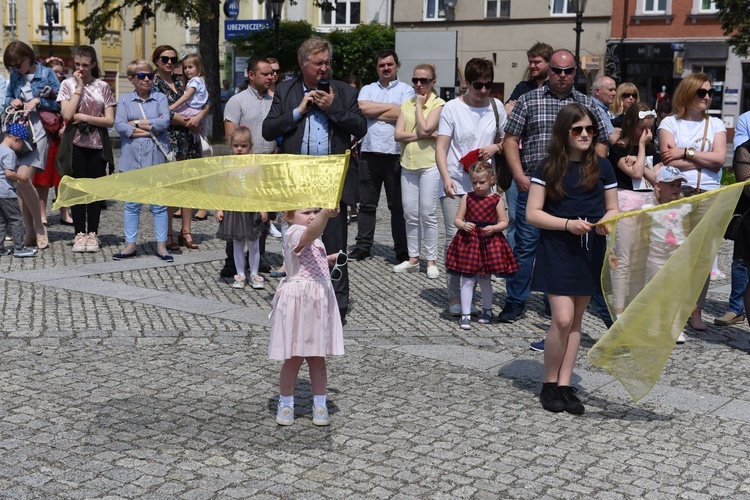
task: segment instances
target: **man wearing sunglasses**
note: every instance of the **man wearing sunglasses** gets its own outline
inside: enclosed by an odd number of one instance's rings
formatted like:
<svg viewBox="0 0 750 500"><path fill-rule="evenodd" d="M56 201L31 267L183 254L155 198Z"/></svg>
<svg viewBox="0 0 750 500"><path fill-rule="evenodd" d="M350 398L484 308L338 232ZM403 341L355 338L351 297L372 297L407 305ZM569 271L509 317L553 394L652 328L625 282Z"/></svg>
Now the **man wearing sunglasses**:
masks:
<svg viewBox="0 0 750 500"><path fill-rule="evenodd" d="M415 95L412 86L400 81L397 75L399 67L398 55L392 50L386 49L376 53L375 58L378 81L362 87L358 99L360 108L367 119L367 132L362 141L359 169L359 204L358 229L355 248L350 252L350 257L360 260L370 257L373 243L376 223L376 213L382 187L385 186L386 197L391 216L391 230L394 243L395 256L397 263L409 260L406 236L406 229L402 203L401 186L400 144L394 140L395 124L398 118L401 104Z"/></svg>
<svg viewBox="0 0 750 500"><path fill-rule="evenodd" d="M289 154L326 155L343 153L350 147L351 136L362 137L367 133L367 123L359 108L356 90L342 81L330 80L327 90L322 81L330 79L330 69L333 47L329 41L318 37L312 37L300 45L297 55L301 73L298 77L278 83L270 110L262 125L262 137L270 142L280 138L279 152ZM339 216L328 220L322 239L328 255L347 250L347 236L346 205L353 203L344 195L341 200ZM347 267L345 265L340 279L333 284L340 313L343 321L348 310L349 296L349 283ZM347 173L347 183L351 175Z"/></svg>
<svg viewBox="0 0 750 500"><path fill-rule="evenodd" d="M592 98L581 93L574 89L576 66L574 55L569 50L561 49L554 52L550 58L548 83L521 96L509 117L505 129L504 147L506 158L518 190L515 209L515 229L514 254L520 270L506 280L507 296L505 306L499 317L501 322L512 323L522 315L531 292L530 287L534 261L540 230L526 222L526 207L531 176L543 162L550 139L553 125L559 111L567 104L580 103L590 108L597 118L597 154L606 158L608 137L606 131L605 120ZM518 148L523 140L523 149Z"/></svg>

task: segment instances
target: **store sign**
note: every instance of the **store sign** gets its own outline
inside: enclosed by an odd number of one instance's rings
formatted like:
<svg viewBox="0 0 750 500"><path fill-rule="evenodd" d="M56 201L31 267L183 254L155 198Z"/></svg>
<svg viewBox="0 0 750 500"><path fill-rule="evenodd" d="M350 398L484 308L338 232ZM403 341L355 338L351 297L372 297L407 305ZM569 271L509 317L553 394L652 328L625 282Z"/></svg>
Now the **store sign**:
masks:
<svg viewBox="0 0 750 500"><path fill-rule="evenodd" d="M235 19L239 16L239 2L236 0L228 0L224 3L223 10L224 8L224 13L228 18Z"/></svg>
<svg viewBox="0 0 750 500"><path fill-rule="evenodd" d="M602 58L598 56L581 56L581 65L582 69L587 70L597 70L601 69L602 65Z"/></svg>
<svg viewBox="0 0 750 500"><path fill-rule="evenodd" d="M230 40L238 36L244 36L256 32L271 29L273 23L269 20L225 20L224 33L225 39Z"/></svg>

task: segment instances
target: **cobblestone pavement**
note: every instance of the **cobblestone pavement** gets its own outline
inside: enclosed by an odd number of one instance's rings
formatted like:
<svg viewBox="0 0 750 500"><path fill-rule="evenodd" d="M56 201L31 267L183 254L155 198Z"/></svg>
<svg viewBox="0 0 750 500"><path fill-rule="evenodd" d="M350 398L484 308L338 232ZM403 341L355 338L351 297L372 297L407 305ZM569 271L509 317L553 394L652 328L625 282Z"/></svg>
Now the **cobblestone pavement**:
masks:
<svg viewBox="0 0 750 500"><path fill-rule="evenodd" d="M750 395L750 345L747 325L716 327L711 321L725 312L729 281L712 282L706 312L708 333L688 332L689 342L676 348L655 390L641 403L633 403L612 376L589 365L584 353L604 331L601 321L587 314L575 381L587 409L583 416L547 413L538 403L543 357L528 349L528 342L542 338L547 326L539 296L534 296L523 319L511 325L494 323L464 331L444 311L443 279L427 280L423 267L419 274L395 275L385 213L381 213L374 259L350 263L353 304L345 331L347 355L329 359L329 403L333 425L322 429L311 425L311 392L304 370L299 382L295 425L284 429L274 423L279 364L266 359L268 312L277 281L270 278L266 290L235 290L217 278L224 252L213 221L196 222L193 233L202 249L177 254L173 265L156 259L150 213L144 210L137 259L118 263L110 259L122 246L122 203L113 203L103 215L101 253L73 254L71 227L51 226L51 246L34 259L0 258L3 369L0 376L0 497L9 498L566 498L750 498ZM732 249L724 243L719 266L728 274ZM496 312L504 304L504 281L495 280ZM269 241L269 261L279 263L278 240Z"/></svg>

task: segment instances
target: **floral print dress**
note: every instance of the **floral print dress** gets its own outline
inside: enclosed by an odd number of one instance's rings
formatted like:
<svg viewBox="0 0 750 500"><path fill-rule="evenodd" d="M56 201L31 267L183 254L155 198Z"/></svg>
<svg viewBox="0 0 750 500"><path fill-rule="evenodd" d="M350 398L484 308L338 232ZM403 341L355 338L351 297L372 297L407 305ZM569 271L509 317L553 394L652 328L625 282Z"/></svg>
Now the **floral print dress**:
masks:
<svg viewBox="0 0 750 500"><path fill-rule="evenodd" d="M170 150L175 152L178 161L190 159L201 158L201 153L200 144L195 142L192 132L186 127L170 125L168 129L168 139ZM157 74L154 79L153 89L166 95L170 106L180 98L184 92L182 79L177 78L173 78L174 86L176 90L173 90L167 82ZM174 113L170 111L170 119Z"/></svg>

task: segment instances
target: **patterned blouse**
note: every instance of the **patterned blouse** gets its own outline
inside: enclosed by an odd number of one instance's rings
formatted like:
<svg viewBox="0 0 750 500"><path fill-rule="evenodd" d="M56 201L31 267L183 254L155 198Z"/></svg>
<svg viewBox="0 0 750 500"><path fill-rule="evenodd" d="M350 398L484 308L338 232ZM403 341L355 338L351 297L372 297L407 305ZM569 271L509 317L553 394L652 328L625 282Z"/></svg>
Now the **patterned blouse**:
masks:
<svg viewBox="0 0 750 500"><path fill-rule="evenodd" d="M200 144L195 142L192 132L186 127L170 125L168 129L168 139L170 150L175 152L178 161L189 159L200 158L201 154ZM166 95L170 106L180 98L184 93L182 80L178 78L172 78L176 91L172 89L166 81L157 74L154 79L153 90L160 92ZM170 112L170 116L173 116L174 112Z"/></svg>

